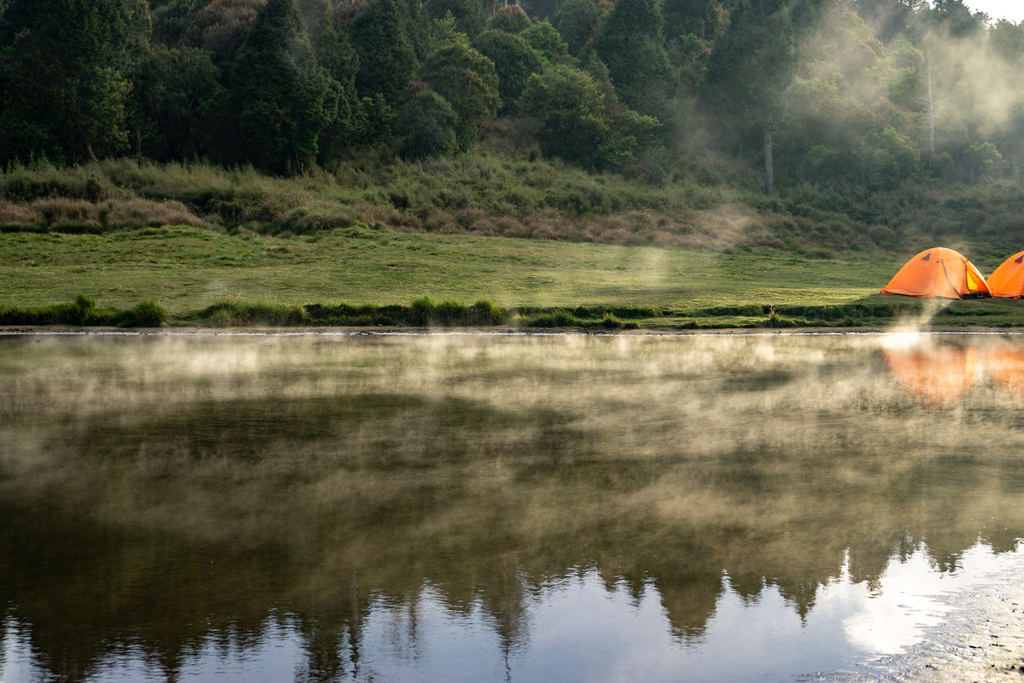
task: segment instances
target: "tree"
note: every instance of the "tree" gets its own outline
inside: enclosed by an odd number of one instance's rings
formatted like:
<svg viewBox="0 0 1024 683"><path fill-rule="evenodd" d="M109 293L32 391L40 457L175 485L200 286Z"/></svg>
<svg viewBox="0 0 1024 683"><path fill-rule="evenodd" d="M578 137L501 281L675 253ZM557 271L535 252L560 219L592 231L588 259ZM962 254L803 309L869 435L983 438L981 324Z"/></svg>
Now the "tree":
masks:
<svg viewBox="0 0 1024 683"><path fill-rule="evenodd" d="M739 0L665 0L662 9L664 22L663 31L667 42L692 34L702 40L714 40L728 25L730 15L740 3Z"/></svg>
<svg viewBox="0 0 1024 683"><path fill-rule="evenodd" d="M1024 60L1024 22L1017 24L1000 18L989 30L989 44L994 53L1009 66L1019 66Z"/></svg>
<svg viewBox="0 0 1024 683"><path fill-rule="evenodd" d="M76 161L114 154L127 145L126 105L131 85L126 75L146 52L150 27L148 6L145 0L12 0L0 23L0 111L0 162L42 153L57 161Z"/></svg>
<svg viewBox="0 0 1024 683"><path fill-rule="evenodd" d="M607 66L619 97L631 107L642 113L664 118L667 114L667 104L675 96L676 79L663 46L661 5L655 0L620 0L594 39L593 48Z"/></svg>
<svg viewBox="0 0 1024 683"><path fill-rule="evenodd" d="M457 43L449 45L434 52L425 63L421 74L422 80L447 101L459 117L457 136L460 150L467 151L476 143L478 123L494 116L499 105L498 80L493 62L475 49Z"/></svg>
<svg viewBox="0 0 1024 683"><path fill-rule="evenodd" d="M469 48L470 40L467 34L459 30L457 21L451 12L447 12L442 19L431 19L430 40L430 53L455 44L459 44Z"/></svg>
<svg viewBox="0 0 1024 683"><path fill-rule="evenodd" d="M929 5L929 0L853 0L852 7L856 12L874 32L881 41L888 43L897 37L915 33L915 28L918 13Z"/></svg>
<svg viewBox="0 0 1024 683"><path fill-rule="evenodd" d="M954 38L962 38L982 35L985 30L985 22L989 17L982 12L973 12L964 4L963 0L934 0L933 8L924 12L924 14L933 26L941 26Z"/></svg>
<svg viewBox="0 0 1024 683"><path fill-rule="evenodd" d="M466 33L472 40L483 31L487 21L487 17L480 0L429 0L426 4L427 13L434 19L441 19L449 12L454 16L458 28L461 32Z"/></svg>
<svg viewBox="0 0 1024 683"><path fill-rule="evenodd" d="M498 90L502 101L501 110L506 112L514 110L530 76L535 73L541 73L543 66L540 58L521 36L495 30L483 32L473 43L473 48L492 61L498 80Z"/></svg>
<svg viewBox="0 0 1024 683"><path fill-rule="evenodd" d="M153 7L151 15L153 38L156 42L170 46L180 45L187 29L202 4L196 0L169 0L164 3ZM202 0L203 4L208 0Z"/></svg>
<svg viewBox="0 0 1024 683"><path fill-rule="evenodd" d="M488 28L513 34L518 34L530 27L531 23L524 10L518 5L507 5L498 9L491 18L488 23Z"/></svg>
<svg viewBox="0 0 1024 683"><path fill-rule="evenodd" d="M990 142L974 142L960 154L962 163L968 168L971 182L975 180L977 175L991 174L997 170L1003 161L1003 158L996 146Z"/></svg>
<svg viewBox="0 0 1024 683"><path fill-rule="evenodd" d="M756 130L763 138L767 194L773 193L774 179L772 152L772 135L779 113L781 96L793 79L797 66L794 44L794 28L787 7L776 0L752 6L735 17L730 29L718 42L709 60L703 83L703 100L725 125L736 128Z"/></svg>
<svg viewBox="0 0 1024 683"><path fill-rule="evenodd" d="M558 32L567 44L569 53L576 57L581 57L586 46L593 36L597 23L597 8L593 0L566 0L558 12L555 26Z"/></svg>
<svg viewBox="0 0 1024 683"><path fill-rule="evenodd" d="M132 93L133 109L131 120L134 136L132 142L137 154L164 161L196 157L202 152L198 127L203 116L205 104L219 92L219 70L212 62L208 52L188 47L171 50L161 46L141 62L136 74Z"/></svg>
<svg viewBox="0 0 1024 683"><path fill-rule="evenodd" d="M212 55L213 60L225 73L230 73L231 66L264 0L214 0L202 8L195 12L184 33L183 42L187 45L209 51Z"/></svg>
<svg viewBox="0 0 1024 683"><path fill-rule="evenodd" d="M427 89L420 92L400 110L397 125L398 133L405 138L399 154L406 159L416 159L454 154L457 150L456 130L459 117L445 99L433 91Z"/></svg>
<svg viewBox="0 0 1024 683"><path fill-rule="evenodd" d="M243 154L247 159L260 167L290 175L294 167L317 157L319 133L329 124L336 111L336 91L327 75L317 64L316 57L303 26L295 0L269 0L258 13L238 55L232 74L232 90Z"/></svg>
<svg viewBox="0 0 1024 683"><path fill-rule="evenodd" d="M430 25L431 19L424 4L419 0L396 0L403 19L405 33L417 59L420 62L425 59L430 50Z"/></svg>
<svg viewBox="0 0 1024 683"><path fill-rule="evenodd" d="M331 121L321 133L319 140L320 160L336 159L352 142L353 131L360 103L355 84L359 63L359 59L339 16L332 9L330 0L300 0L299 7L306 29L315 52L317 62L327 75L337 96L332 96L331 101L336 101L336 106L331 115Z"/></svg>
<svg viewBox="0 0 1024 683"><path fill-rule="evenodd" d="M568 54L568 46L553 26L548 21L543 21L532 26L520 33L521 37L546 60L551 63Z"/></svg>
<svg viewBox="0 0 1024 683"><path fill-rule="evenodd" d="M355 81L357 91L361 97L373 97L379 93L387 103L392 104L397 100L398 93L409 83L416 69L417 61L413 50L404 30L403 19L395 0L372 0L354 19L351 37L359 59L359 67Z"/></svg>
<svg viewBox="0 0 1024 683"><path fill-rule="evenodd" d="M632 159L634 152L651 143L658 121L651 117L643 116L611 100L598 86L590 74L564 65L558 65L540 75L532 75L523 96L523 111L540 119L542 126L538 139L546 153L586 167L602 168L621 166Z"/></svg>

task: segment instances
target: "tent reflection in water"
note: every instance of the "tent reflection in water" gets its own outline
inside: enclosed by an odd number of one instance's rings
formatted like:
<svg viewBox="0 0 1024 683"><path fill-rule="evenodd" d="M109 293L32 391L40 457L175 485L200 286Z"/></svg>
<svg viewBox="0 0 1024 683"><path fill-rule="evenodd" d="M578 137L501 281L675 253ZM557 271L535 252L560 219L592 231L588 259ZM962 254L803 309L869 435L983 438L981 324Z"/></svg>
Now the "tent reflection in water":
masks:
<svg viewBox="0 0 1024 683"><path fill-rule="evenodd" d="M977 378L979 367L977 350L973 346L965 348L942 346L937 348L900 351L888 350L884 352L886 362L891 372L919 403L936 406L950 406L965 396Z"/></svg>
<svg viewBox="0 0 1024 683"><path fill-rule="evenodd" d="M991 275L988 280L988 284L993 297L1020 298L1024 290L1024 250L1006 259Z"/></svg>
<svg viewBox="0 0 1024 683"><path fill-rule="evenodd" d="M926 250L913 257L900 269L881 293L888 294L897 294L923 298L942 298L955 299L986 298L992 295L984 278L973 264L966 257L954 250L940 247Z"/></svg>
<svg viewBox="0 0 1024 683"><path fill-rule="evenodd" d="M1015 392L1024 395L1024 349L1011 346L996 347L988 353L987 362L988 373L996 384L1001 387Z"/></svg>

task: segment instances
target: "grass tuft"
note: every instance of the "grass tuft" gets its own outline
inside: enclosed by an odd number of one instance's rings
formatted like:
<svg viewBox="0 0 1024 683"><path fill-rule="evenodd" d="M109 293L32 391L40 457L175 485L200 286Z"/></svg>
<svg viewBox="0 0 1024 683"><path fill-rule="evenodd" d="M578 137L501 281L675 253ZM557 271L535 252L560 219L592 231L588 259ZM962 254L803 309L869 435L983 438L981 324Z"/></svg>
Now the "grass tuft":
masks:
<svg viewBox="0 0 1024 683"><path fill-rule="evenodd" d="M540 313L527 318L526 325L530 327L547 328L576 327L582 327L584 322L568 311L559 309L552 311Z"/></svg>
<svg viewBox="0 0 1024 683"><path fill-rule="evenodd" d="M600 324L604 329L621 329L623 326L623 321L610 312L606 312Z"/></svg>
<svg viewBox="0 0 1024 683"><path fill-rule="evenodd" d="M471 306L467 306L458 300L445 300L438 302L427 295L412 302L407 315L408 324L420 326L481 326L502 324L508 321L508 315L504 310L487 300L481 300Z"/></svg>
<svg viewBox="0 0 1024 683"><path fill-rule="evenodd" d="M116 324L122 327L159 327L168 319L168 314L165 308L154 300L146 300L127 310L115 315Z"/></svg>
<svg viewBox="0 0 1024 683"><path fill-rule="evenodd" d="M310 323L310 320L302 306L284 304L268 301L260 301L255 303L235 302L220 302L212 305L187 318L191 322L206 324L216 327L252 326L292 326Z"/></svg>

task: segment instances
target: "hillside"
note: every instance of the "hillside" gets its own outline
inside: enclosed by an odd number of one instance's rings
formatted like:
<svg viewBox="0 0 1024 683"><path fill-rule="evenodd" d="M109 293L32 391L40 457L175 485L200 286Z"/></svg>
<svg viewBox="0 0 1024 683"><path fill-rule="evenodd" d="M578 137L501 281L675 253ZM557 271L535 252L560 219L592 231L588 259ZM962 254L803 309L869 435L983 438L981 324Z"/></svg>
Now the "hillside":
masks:
<svg viewBox="0 0 1024 683"><path fill-rule="evenodd" d="M285 179L247 167L228 169L205 163L155 163L121 158L61 169L46 163L12 166L0 174L0 231L95 233L172 225L190 225L233 234L302 235L357 225L406 232L508 237L632 246L658 246L727 253L786 253L814 259L896 260L936 244L952 247L993 268L1007 255L1020 250L1024 187L1012 179L991 178L968 185L927 178L904 182L894 189L869 192L857 186L783 185L770 197L763 194L749 170L727 159L707 157L704 162L657 184L611 172L586 171L557 160L529 159L529 153L510 150L500 128L494 128L474 151L453 159L442 158L418 161L352 161Z"/></svg>

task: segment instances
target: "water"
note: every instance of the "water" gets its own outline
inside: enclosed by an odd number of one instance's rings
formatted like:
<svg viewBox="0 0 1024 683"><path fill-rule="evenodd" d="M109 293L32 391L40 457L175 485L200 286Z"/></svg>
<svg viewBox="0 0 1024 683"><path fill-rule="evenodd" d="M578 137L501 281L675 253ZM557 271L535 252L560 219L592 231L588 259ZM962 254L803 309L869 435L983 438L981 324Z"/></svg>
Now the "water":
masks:
<svg viewBox="0 0 1024 683"><path fill-rule="evenodd" d="M1024 424L1024 339L1010 336L961 337L887 335L836 337L155 336L151 337L8 336L0 343L0 681L613 681L886 680L938 670L944 680L974 680L978 673L1018 675L1024 578L1021 428Z"/></svg>

